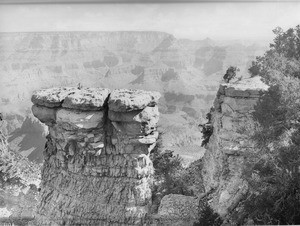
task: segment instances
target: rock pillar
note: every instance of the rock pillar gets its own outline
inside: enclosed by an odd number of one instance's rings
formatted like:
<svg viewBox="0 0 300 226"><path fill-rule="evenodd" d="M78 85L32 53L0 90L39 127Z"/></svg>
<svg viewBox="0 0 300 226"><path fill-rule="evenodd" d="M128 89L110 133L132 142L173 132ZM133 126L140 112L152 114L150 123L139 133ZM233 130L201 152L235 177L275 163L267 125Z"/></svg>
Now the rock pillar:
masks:
<svg viewBox="0 0 300 226"><path fill-rule="evenodd" d="M210 138L203 160L203 181L206 192L213 191L212 199L210 204L213 209L223 217L234 208L248 191L247 183L243 180L242 175L243 165L245 157L244 153L254 148L254 146L250 138L254 130L254 122L252 118L252 113L256 104L260 97L262 92L267 90L268 86L261 82L260 77L245 79L235 84L221 84L214 103L214 110L212 113L212 122L213 132Z"/></svg>
<svg viewBox="0 0 300 226"><path fill-rule="evenodd" d="M39 224L44 225L138 225L147 224L149 208L151 204L151 187L153 167L148 154L156 143L157 135L156 126L159 115L157 107L157 102L160 97L159 93L136 90L115 90L111 92L107 89L93 88L80 89L72 88L53 88L37 91L32 97L33 106L31 111L40 121L48 125L49 133L44 153L44 163L42 171L42 182L40 196L40 203L37 209L37 220Z"/></svg>

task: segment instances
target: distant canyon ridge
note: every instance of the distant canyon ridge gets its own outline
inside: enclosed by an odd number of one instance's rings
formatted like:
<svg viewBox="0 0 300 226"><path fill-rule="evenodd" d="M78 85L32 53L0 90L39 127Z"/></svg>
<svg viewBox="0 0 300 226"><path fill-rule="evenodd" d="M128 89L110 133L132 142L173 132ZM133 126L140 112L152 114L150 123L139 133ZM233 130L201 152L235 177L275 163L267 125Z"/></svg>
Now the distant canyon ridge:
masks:
<svg viewBox="0 0 300 226"><path fill-rule="evenodd" d="M182 156L188 161L194 160L201 155L201 134L198 125L205 117L214 99L222 77L229 66L233 65L240 68L240 75L247 76L247 69L255 56L263 54L267 46L263 46L253 43L245 45L238 41L224 42L216 42L210 39L195 41L184 39L177 39L172 35L164 32L132 31L120 32L42 32L20 33L0 33L0 106L5 118L3 129L8 136L10 147L32 160L38 162L42 161L41 155L45 141L42 137L43 129L42 125L32 117L30 98L34 90L45 88L68 86L76 86L80 83L84 87L105 87L111 89L123 88L159 91L162 95L159 103L160 121L159 129L162 134L163 147L174 151Z"/></svg>

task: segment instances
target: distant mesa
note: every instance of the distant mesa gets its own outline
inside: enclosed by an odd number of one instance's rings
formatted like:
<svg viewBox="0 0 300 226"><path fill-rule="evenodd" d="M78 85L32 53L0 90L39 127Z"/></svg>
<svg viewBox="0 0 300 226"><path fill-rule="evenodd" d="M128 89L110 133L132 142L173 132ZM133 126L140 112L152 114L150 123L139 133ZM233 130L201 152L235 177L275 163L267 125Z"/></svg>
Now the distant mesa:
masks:
<svg viewBox="0 0 300 226"><path fill-rule="evenodd" d="M190 103L195 99L194 95L187 95L180 93L170 92L166 92L164 95L164 97L167 102L171 101L182 102Z"/></svg>
<svg viewBox="0 0 300 226"><path fill-rule="evenodd" d="M173 68L169 68L167 71L162 74L161 79L162 82L168 82L172 80L174 80L178 78L178 74Z"/></svg>
<svg viewBox="0 0 300 226"><path fill-rule="evenodd" d="M195 67L203 69L204 73L208 76L213 74L223 69L223 64L226 57L226 49L222 47L216 47L206 46L198 49L195 53L195 58L194 65Z"/></svg>
<svg viewBox="0 0 300 226"><path fill-rule="evenodd" d="M143 74L145 70L144 71L144 67L137 65L131 70L131 73L135 75L139 75Z"/></svg>
<svg viewBox="0 0 300 226"><path fill-rule="evenodd" d="M135 66L135 68L130 71L133 73L133 74L138 76L137 78L130 82L130 84L134 85L135 84L143 84L144 82L145 75L145 71L144 67L140 66Z"/></svg>
<svg viewBox="0 0 300 226"><path fill-rule="evenodd" d="M153 52L164 51L171 47L175 40L176 40L174 36L172 35L169 36L162 41L153 51Z"/></svg>

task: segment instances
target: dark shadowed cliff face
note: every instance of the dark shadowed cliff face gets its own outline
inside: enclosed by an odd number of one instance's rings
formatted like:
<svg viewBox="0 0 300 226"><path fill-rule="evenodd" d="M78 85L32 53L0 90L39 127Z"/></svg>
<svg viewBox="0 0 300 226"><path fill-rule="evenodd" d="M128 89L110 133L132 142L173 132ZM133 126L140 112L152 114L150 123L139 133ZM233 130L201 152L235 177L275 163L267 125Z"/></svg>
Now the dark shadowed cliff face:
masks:
<svg viewBox="0 0 300 226"><path fill-rule="evenodd" d="M1 130L1 124L0 126L0 225L7 225L4 223L12 222L18 225L22 222L24 224L34 218L34 214L37 203L37 199L38 187L40 183L40 168L18 153L9 148L6 138Z"/></svg>
<svg viewBox="0 0 300 226"><path fill-rule="evenodd" d="M52 225L56 223L60 225L142 225L147 223L151 202L151 191L150 187L152 183L153 167L150 158L150 152L155 145L158 134L156 130L159 115L157 105L160 94L156 92L150 92L138 90L115 90L111 92L107 89L86 88L81 90L73 88L54 88L36 92L32 97L33 106L32 110L34 115L42 122L49 126L49 133L44 153L44 163L42 171L41 198L38 208L37 217L38 224L45 225Z"/></svg>
<svg viewBox="0 0 300 226"><path fill-rule="evenodd" d="M42 151L44 147L46 141L45 136L46 131L44 127L38 120L33 117L26 117L22 124L20 128L16 129L12 132L10 134L8 141L10 145L10 148L21 153L22 155L27 157L31 161L37 163L42 163L43 159Z"/></svg>
<svg viewBox="0 0 300 226"><path fill-rule="evenodd" d="M216 98L214 104L214 110L212 113L212 119L213 133L209 141L203 160L203 179L206 192L213 191L213 198L210 204L215 211L223 217L227 215L241 200L248 190L248 186L246 182L242 177L242 172L244 160L244 152L255 148L249 137L253 134L254 122L251 114L254 110L254 108L261 95L261 91L266 91L269 87L262 83L259 77L255 77L243 80L235 84L221 84Z"/></svg>

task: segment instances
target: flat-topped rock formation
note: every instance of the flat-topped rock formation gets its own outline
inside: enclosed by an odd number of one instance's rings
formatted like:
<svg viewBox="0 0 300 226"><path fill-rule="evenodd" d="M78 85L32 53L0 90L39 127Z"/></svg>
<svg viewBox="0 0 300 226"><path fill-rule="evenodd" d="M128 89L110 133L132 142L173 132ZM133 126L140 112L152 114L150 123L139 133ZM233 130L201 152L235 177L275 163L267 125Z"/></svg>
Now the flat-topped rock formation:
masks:
<svg viewBox="0 0 300 226"><path fill-rule="evenodd" d="M157 104L160 94L156 92L150 92L139 90L116 90L112 91L100 88L87 88L79 89L71 87L65 88L55 88L37 91L32 97L33 106L32 111L35 116L49 127L49 133L44 153L45 160L42 171L42 179L40 204L37 209L37 223L43 225L77 225L140 225L147 224L149 208L151 204L151 188L153 169L152 163L149 157L150 152L155 145L158 134L156 127L159 117Z"/></svg>
<svg viewBox="0 0 300 226"><path fill-rule="evenodd" d="M241 200L248 190L248 186L242 177L243 162L245 157L243 152L255 148L249 137L253 134L254 124L251 114L254 110L254 108L262 93L268 89L268 86L261 81L259 77L253 78L245 79L235 84L229 83L221 84L214 103L214 109L211 113L212 117L211 124L213 131L207 146L207 150L203 158L203 170L202 172L204 185L206 192L213 191L212 199L210 204L213 209L223 217L227 215Z"/></svg>

